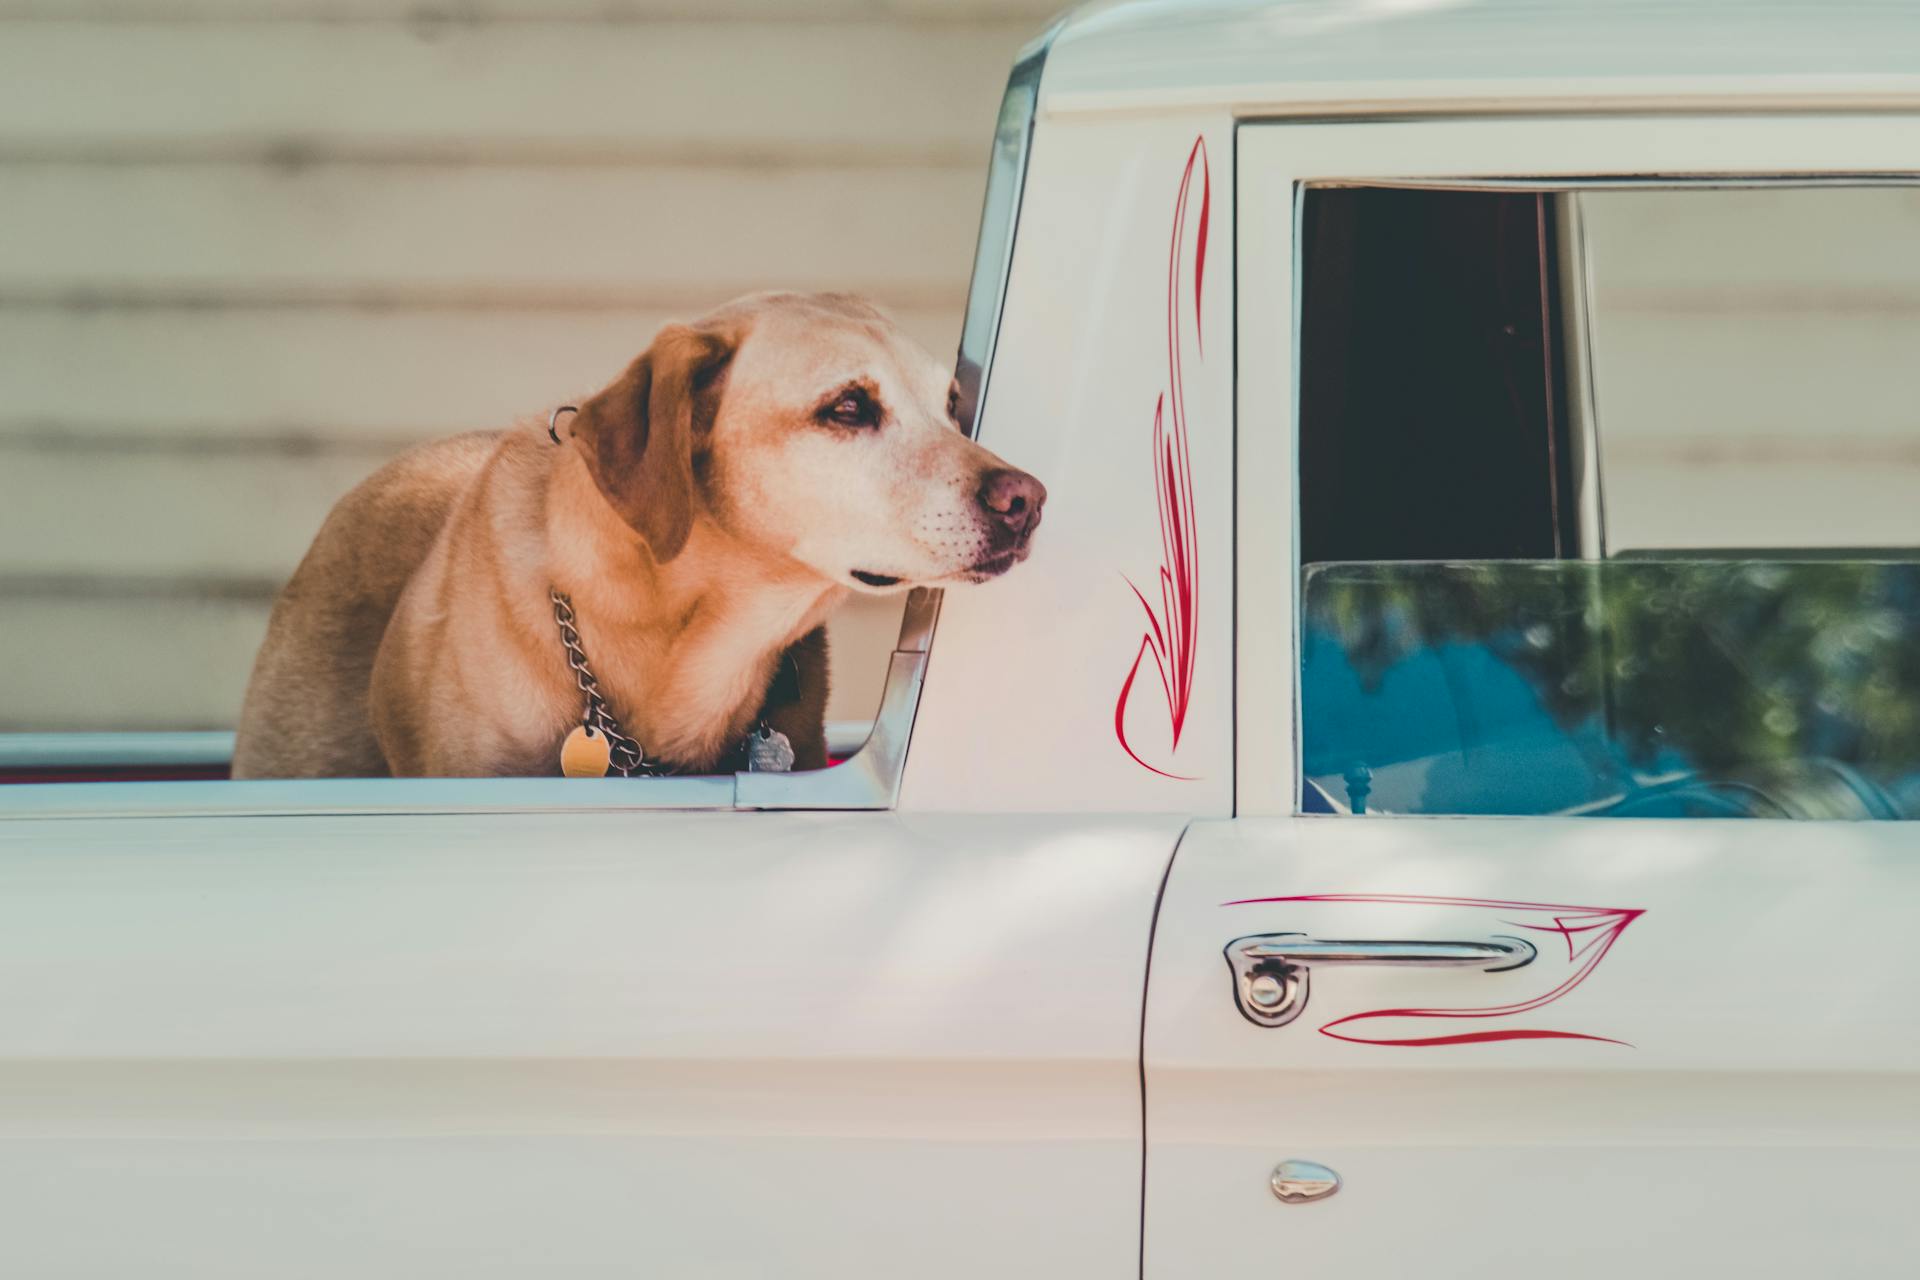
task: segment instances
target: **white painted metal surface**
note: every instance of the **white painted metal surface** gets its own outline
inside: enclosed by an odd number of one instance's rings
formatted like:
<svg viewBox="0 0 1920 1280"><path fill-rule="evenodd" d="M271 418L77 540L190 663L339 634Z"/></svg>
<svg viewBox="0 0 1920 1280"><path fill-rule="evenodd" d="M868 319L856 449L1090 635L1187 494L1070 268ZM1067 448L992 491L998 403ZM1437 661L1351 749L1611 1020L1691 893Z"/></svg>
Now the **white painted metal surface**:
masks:
<svg viewBox="0 0 1920 1280"><path fill-rule="evenodd" d="M1149 1170L1145 1248L1147 1280L1265 1273L1453 1277L1524 1273L1584 1280L1631 1275L1870 1276L1904 1273L1920 1248L1910 1191L1920 1179L1920 941L1909 922L1920 887L1920 834L1911 825L1550 819L1392 820L1285 818L1199 823L1184 837L1157 923L1145 1036ZM1339 939L1460 940L1521 932L1541 948L1535 964L1509 973L1347 967L1315 969L1306 1012L1285 1028L1256 1028L1236 1011L1222 949L1231 938L1276 930ZM1539 1010L1500 1017L1339 1019L1382 1009L1463 1009L1527 1002L1570 980L1616 922L1578 908L1638 910L1582 982ZM1284 1207L1268 1190L1268 1173L1283 1158L1313 1159L1338 1171L1345 1186L1325 1203ZM1384 902L1232 903L1238 899L1321 894L1426 896L1559 904L1553 911ZM1503 1030L1562 1031L1602 1037L1414 1046L1336 1040L1335 1036L1410 1039Z"/></svg>
<svg viewBox="0 0 1920 1280"><path fill-rule="evenodd" d="M0 822L0 1187L8 1274L44 1276L460 1276L981 1276L1018 1257L1037 1274L1124 1276L1135 1266L1139 1202L1138 1014L1148 926L1160 878L1182 820L578 813Z"/></svg>
<svg viewBox="0 0 1920 1280"><path fill-rule="evenodd" d="M1048 481L1050 496L1035 555L1017 572L980 590L947 593L930 661L900 802L911 809L1230 812L1232 791L1232 134L1228 117L1210 112L1153 119L1051 122L1036 130L996 358L979 434L983 442ZM1181 374L1190 449L1198 564L1194 680L1178 749L1174 749L1159 669L1150 656L1141 666L1128 721L1135 749L1162 774L1132 759L1115 735L1116 706L1151 621L1137 589L1166 625L1162 521L1155 491L1154 413L1169 399L1169 266L1182 174L1203 137L1212 191L1199 340L1189 331L1201 188L1191 188L1179 273Z"/></svg>
<svg viewBox="0 0 1920 1280"><path fill-rule="evenodd" d="M1042 106L1049 112L1172 110L1212 104L1247 115L1499 111L1664 106L1907 105L1920 104L1920 12L1910 5L1862 0L1312 0L1133 0L1093 7L1063 28L1055 46Z"/></svg>

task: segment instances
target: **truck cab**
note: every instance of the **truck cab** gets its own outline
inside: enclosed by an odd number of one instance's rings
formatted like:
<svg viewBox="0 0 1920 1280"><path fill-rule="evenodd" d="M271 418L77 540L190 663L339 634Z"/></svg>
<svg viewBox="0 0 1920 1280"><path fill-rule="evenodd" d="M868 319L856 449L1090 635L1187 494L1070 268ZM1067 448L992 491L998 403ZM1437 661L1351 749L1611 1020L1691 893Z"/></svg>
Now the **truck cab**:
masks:
<svg viewBox="0 0 1920 1280"><path fill-rule="evenodd" d="M1035 40L1012 70L997 130L957 375L975 435L1047 481L1047 534L1028 565L987 589L908 599L873 717L842 731L841 762L814 773L679 778L227 781L208 739L14 743L0 810L0 1171L15 1269L31 1274L684 1275L1227 1275L1268 1269L1461 1276L1520 1265L1575 1277L1696 1269L1760 1276L1897 1272L1920 1245L1906 1202L1920 1171L1920 941L1909 926L1920 870L1920 539L1905 333L1920 313L1920 17L1873 5L1321 5L1137 0L1076 11Z"/></svg>

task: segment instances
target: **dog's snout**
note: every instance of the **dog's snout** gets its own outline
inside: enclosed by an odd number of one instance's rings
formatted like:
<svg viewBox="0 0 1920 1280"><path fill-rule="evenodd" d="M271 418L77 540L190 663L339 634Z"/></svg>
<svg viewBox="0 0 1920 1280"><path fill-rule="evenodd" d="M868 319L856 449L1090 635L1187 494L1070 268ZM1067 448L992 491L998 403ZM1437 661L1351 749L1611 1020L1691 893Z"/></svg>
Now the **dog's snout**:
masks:
<svg viewBox="0 0 1920 1280"><path fill-rule="evenodd" d="M1045 487L1032 475L1014 469L996 469L985 474L978 492L978 499L991 521L1016 538L1027 536L1039 524L1043 505L1047 496Z"/></svg>

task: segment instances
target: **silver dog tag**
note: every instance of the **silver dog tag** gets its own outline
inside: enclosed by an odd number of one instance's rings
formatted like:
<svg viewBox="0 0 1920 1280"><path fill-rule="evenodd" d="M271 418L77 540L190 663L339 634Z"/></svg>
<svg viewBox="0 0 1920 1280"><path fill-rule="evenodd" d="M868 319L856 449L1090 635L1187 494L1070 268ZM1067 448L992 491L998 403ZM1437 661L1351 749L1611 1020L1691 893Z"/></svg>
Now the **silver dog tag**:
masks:
<svg viewBox="0 0 1920 1280"><path fill-rule="evenodd" d="M795 760L795 754L789 738L782 732L763 725L748 733L748 771L785 773L791 771Z"/></svg>

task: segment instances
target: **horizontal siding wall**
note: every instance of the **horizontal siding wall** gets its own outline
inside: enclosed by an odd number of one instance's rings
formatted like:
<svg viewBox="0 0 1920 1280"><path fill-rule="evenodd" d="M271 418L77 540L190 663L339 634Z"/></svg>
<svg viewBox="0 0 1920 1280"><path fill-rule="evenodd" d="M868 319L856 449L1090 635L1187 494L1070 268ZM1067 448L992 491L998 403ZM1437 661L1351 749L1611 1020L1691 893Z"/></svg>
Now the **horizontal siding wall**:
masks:
<svg viewBox="0 0 1920 1280"><path fill-rule="evenodd" d="M1597 193L1583 198L1594 306L1595 384L1610 548L1621 549L1712 547L1920 547L1920 405L1915 372L1920 366L1920 191L1892 188Z"/></svg>
<svg viewBox="0 0 1920 1280"><path fill-rule="evenodd" d="M661 325L761 287L849 289L874 295L939 356L956 342L995 108L1012 56L1042 25L1055 0L69 0L0 0L0 553L0 729L224 728L232 723L271 600L335 498L398 450L437 435L534 416L607 382ZM835 718L871 714L898 609L854 609L836 623Z"/></svg>

